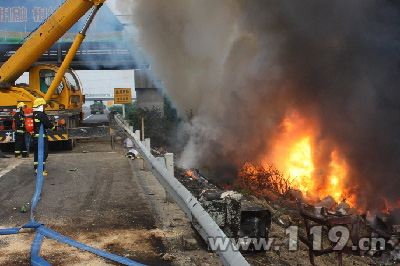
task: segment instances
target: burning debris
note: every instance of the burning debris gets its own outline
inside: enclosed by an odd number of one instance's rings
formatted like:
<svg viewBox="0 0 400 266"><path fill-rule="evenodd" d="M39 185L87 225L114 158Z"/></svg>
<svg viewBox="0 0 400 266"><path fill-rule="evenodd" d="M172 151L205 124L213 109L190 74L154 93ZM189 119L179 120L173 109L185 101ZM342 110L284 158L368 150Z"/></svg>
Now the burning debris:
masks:
<svg viewBox="0 0 400 266"><path fill-rule="evenodd" d="M167 153L169 152L164 148L162 147L158 147L160 148L155 148L151 149L152 153L156 156L163 156Z"/></svg>
<svg viewBox="0 0 400 266"><path fill-rule="evenodd" d="M211 183L206 178L201 175L198 169L194 169L194 168L186 170L176 167L175 169L175 173L179 173L177 177L180 182L196 197L199 198L204 190L207 189L215 190L219 190L219 188Z"/></svg>
<svg viewBox="0 0 400 266"><path fill-rule="evenodd" d="M220 189L214 185L201 175L198 169L185 170L180 168L176 168L175 172L178 173L178 179L192 194L196 196L203 207L210 215L214 220L218 224L228 237L235 239L262 239L267 240L271 224L271 212L264 207L242 200L242 195L237 192L230 190L229 191ZM258 252L263 250L256 250L253 243L241 252Z"/></svg>
<svg viewBox="0 0 400 266"><path fill-rule="evenodd" d="M386 263L400 262L400 233L398 225L391 225L387 216L380 217L372 214L364 215L359 215L353 212L349 205L344 202L337 204L330 198L326 198L316 206L305 205L299 201L299 209L300 215L304 218L304 222L306 229L306 237L300 238L308 247L310 251L310 261L312 265L315 265L314 257L323 255L335 252L338 253L339 265L342 265L342 254L351 254L361 256L368 256L374 258L377 263ZM315 242L318 238L325 237L325 242L326 247L316 246Z"/></svg>
<svg viewBox="0 0 400 266"><path fill-rule="evenodd" d="M187 170L185 173L185 174L193 179L198 179L196 176L194 171Z"/></svg>
<svg viewBox="0 0 400 266"><path fill-rule="evenodd" d="M269 165L268 168L264 168L260 163L254 163L246 162L242 167L240 171L239 176L233 183L235 187L246 188L259 195L265 195L265 193L271 193L271 192L284 196L288 194L292 189L290 180L284 178L283 174L276 169L273 165Z"/></svg>
<svg viewBox="0 0 400 266"><path fill-rule="evenodd" d="M202 191L199 200L203 207L210 215L214 220L221 228L228 237L233 238L238 238L241 222L241 205L242 195L236 192L230 191L225 191L217 189L208 189Z"/></svg>
<svg viewBox="0 0 400 266"><path fill-rule="evenodd" d="M344 198L338 202L333 196L327 196L321 199L315 197L311 199L307 194L298 189L293 188L293 182L289 181L277 170L272 166L265 168L260 164L246 162L243 166L237 179L229 184L232 188L245 193L249 192L259 198L266 200L275 206L276 211L272 211L272 215L279 217L275 219L278 224L287 228L294 225L305 228L305 234L300 236L300 240L307 245L310 251L310 262L315 265L314 257L332 253L339 253L339 263L341 263L343 253L374 258L377 263L399 262L400 241L399 222L397 218L400 210L394 210L392 206L385 205L381 212L364 212L353 205ZM292 210L291 219L281 218L279 209ZM322 238L320 248L315 246L316 228L321 228L320 234ZM305 222L295 222L298 218L293 211L299 213ZM334 235L334 232L347 237L345 241ZM343 241L347 244L337 247L339 240ZM307 202L301 204L298 202Z"/></svg>

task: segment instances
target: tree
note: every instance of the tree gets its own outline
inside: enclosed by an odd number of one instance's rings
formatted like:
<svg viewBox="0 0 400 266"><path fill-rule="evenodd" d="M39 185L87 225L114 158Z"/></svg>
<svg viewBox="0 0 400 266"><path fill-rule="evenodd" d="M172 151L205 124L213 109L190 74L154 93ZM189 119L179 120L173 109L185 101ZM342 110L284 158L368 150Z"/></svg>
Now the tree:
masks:
<svg viewBox="0 0 400 266"><path fill-rule="evenodd" d="M118 113L122 114L122 106L118 105L114 105L108 108L108 109L110 113L114 111L118 112Z"/></svg>
<svg viewBox="0 0 400 266"><path fill-rule="evenodd" d="M137 108L136 101L130 105L126 105L126 119L131 122L135 130L142 130L142 117L144 121L144 128L145 138L151 138L152 146L159 147L164 146L168 146L171 142L175 131L176 131L179 120L176 110L168 99L164 98L164 113L159 109L155 108L151 109L141 109Z"/></svg>

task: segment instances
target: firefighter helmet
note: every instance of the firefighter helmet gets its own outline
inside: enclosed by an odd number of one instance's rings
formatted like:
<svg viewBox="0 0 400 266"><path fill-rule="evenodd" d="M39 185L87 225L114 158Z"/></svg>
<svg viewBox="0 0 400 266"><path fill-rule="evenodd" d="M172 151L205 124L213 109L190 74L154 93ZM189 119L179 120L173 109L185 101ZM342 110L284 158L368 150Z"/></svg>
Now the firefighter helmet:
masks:
<svg viewBox="0 0 400 266"><path fill-rule="evenodd" d="M18 110L20 108L26 107L26 104L23 102L19 102L17 106Z"/></svg>
<svg viewBox="0 0 400 266"><path fill-rule="evenodd" d="M38 98L34 100L33 106L34 108L39 106L47 104L46 103L46 101L42 98Z"/></svg>

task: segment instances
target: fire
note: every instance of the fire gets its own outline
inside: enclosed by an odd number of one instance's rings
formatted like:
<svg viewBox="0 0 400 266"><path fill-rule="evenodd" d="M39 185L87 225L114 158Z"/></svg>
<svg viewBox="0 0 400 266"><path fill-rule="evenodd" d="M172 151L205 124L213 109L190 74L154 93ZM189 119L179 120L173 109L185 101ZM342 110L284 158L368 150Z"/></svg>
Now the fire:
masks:
<svg viewBox="0 0 400 266"><path fill-rule="evenodd" d="M347 165L344 159L341 158L337 149L335 149L331 154L330 173L327 179L328 181L326 185L319 191L324 195L322 197L331 196L337 201L341 201L346 195L345 179L347 175Z"/></svg>
<svg viewBox="0 0 400 266"><path fill-rule="evenodd" d="M384 198L383 197L384 203L384 205L382 209L382 212L386 214L390 214L393 210L398 209L400 209L400 200L394 203L391 203L388 199Z"/></svg>
<svg viewBox="0 0 400 266"><path fill-rule="evenodd" d="M346 187L346 181L348 170L348 166L345 160L341 155L338 147L333 146L330 155L330 160L329 164L325 164L323 169L317 163L317 156L316 145L318 137L318 127L300 116L297 112L293 112L282 122L277 133L272 141L273 145L272 151L268 157L263 160L263 166L272 161L276 165L279 170L283 172L285 178L289 181L291 186L302 191L306 198L312 201L320 200L328 196L332 196L338 203L345 199L350 204L354 206L355 202L353 195L349 193L350 189Z"/></svg>
<svg viewBox="0 0 400 266"><path fill-rule="evenodd" d="M291 150L292 150L288 158L285 162L285 168L284 172L287 173L289 178L293 178L291 182L293 186L302 191L308 192L313 190L315 185L312 178L312 174L314 171L314 166L312 162L310 142L310 137L305 137L293 146Z"/></svg>
<svg viewBox="0 0 400 266"><path fill-rule="evenodd" d="M225 190L232 190L232 185L228 184L224 184L223 186L222 184L222 189Z"/></svg>
<svg viewBox="0 0 400 266"><path fill-rule="evenodd" d="M197 178L194 173L193 171L187 170L185 173L186 175L194 179L198 179Z"/></svg>
<svg viewBox="0 0 400 266"><path fill-rule="evenodd" d="M245 163L240 170L236 185L242 188L250 189L255 195L272 197L269 191L279 195L291 193L293 188L301 191L305 200L314 205L330 195L337 203L344 201L360 212L365 212L369 207L357 203L358 185L349 181L350 167L342 153L340 147L331 140L322 139L318 124L301 117L297 112L292 112L284 119L271 139L269 153L258 163ZM384 198L384 204L379 208L382 212L389 213L396 209L400 209L400 200L391 202Z"/></svg>

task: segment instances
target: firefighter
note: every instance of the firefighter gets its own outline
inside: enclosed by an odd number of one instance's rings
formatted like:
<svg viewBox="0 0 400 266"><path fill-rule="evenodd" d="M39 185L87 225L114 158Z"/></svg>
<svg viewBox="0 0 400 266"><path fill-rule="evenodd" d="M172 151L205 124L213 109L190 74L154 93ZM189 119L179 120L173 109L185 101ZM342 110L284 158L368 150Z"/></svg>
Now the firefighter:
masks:
<svg viewBox="0 0 400 266"><path fill-rule="evenodd" d="M44 129L50 129L54 130L55 128L52 122L46 114L45 115L44 108L47 102L42 98L37 98L34 102L33 106L34 108L33 112L34 126L33 142L34 152L34 168L37 173L38 165L38 143L40 128L41 125L43 125ZM45 164L46 160L48 156L48 144L46 130L44 132L44 152L43 163ZM47 171L43 170L43 176L47 176ZM44 164L43 167L44 170Z"/></svg>
<svg viewBox="0 0 400 266"><path fill-rule="evenodd" d="M24 108L26 108L26 106L24 102L19 102L21 103L18 103L16 112L13 118L15 125L15 157L19 159L22 158L28 158L25 137L26 130L25 129L25 123Z"/></svg>

